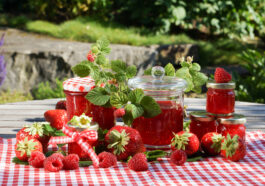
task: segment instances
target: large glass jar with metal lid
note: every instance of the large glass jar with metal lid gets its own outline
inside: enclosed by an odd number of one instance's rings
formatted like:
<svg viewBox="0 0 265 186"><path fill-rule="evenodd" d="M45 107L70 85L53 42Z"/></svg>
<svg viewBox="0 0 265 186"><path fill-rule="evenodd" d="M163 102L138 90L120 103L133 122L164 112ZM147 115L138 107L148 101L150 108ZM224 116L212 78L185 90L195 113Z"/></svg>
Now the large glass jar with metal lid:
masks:
<svg viewBox="0 0 265 186"><path fill-rule="evenodd" d="M218 127L218 132L222 134L223 136L227 136L227 134L230 134L230 136L238 135L241 139L245 140L246 131L245 122L246 124L246 119L244 115L234 114L233 116L226 118L220 118L217 120L219 124Z"/></svg>
<svg viewBox="0 0 265 186"><path fill-rule="evenodd" d="M198 139L201 140L201 139L204 135L205 134L209 132L217 132L217 122L215 118L210 116L207 112L203 111L194 111L189 114L191 120L190 127L190 132L191 132L197 135Z"/></svg>
<svg viewBox="0 0 265 186"><path fill-rule="evenodd" d="M232 82L228 83L220 83L208 82L207 85L208 90L207 93L207 98L206 111L210 113L215 114L218 116L218 114L229 114L234 112L235 100L235 94L234 90L235 86L235 83Z"/></svg>
<svg viewBox="0 0 265 186"><path fill-rule="evenodd" d="M168 149L171 142L171 140L174 135L173 133L176 133L183 130L183 105L184 99L183 92L186 86L185 80L178 78L174 77L164 76L165 70L161 67L157 66L152 68L152 76L147 76L137 77L129 80L128 84L131 89L139 88L143 89L145 94L154 98L160 106L161 110L160 114L152 118L139 117L133 121L132 127L138 130L142 138L145 145L148 149Z"/></svg>

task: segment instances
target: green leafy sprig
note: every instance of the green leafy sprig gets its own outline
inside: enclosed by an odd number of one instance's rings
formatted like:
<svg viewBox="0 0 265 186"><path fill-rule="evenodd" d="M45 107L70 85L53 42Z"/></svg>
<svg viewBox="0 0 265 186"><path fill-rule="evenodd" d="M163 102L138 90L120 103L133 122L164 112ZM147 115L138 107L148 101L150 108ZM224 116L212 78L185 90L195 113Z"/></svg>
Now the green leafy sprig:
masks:
<svg viewBox="0 0 265 186"><path fill-rule="evenodd" d="M199 64L197 63L192 62L193 58L188 56L187 59L180 62L181 68L175 70L174 66L170 63L168 63L165 67L165 75L168 76L175 76L183 79L186 80L187 84L187 87L185 91L186 92L195 91L193 92L200 93L201 91L201 86L205 84L207 82L208 78L206 75L200 72L201 68ZM151 69L147 69L144 74L147 75L151 75Z"/></svg>

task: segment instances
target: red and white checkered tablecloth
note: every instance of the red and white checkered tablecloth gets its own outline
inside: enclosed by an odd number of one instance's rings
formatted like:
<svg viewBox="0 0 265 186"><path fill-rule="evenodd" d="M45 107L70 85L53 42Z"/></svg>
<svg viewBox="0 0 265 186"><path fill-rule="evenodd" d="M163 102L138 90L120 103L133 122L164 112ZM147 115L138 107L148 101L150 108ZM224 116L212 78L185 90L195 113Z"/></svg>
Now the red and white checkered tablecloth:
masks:
<svg viewBox="0 0 265 186"><path fill-rule="evenodd" d="M89 185L87 184L94 185L261 185L265 186L265 133L259 131L257 132L247 132L247 154L244 159L236 163L225 160L220 157L212 158L206 158L202 161L198 162L186 162L184 166L176 166L167 160L162 160L158 162L153 162L149 164L149 170L145 172L135 172L129 169L125 163L120 163L115 167L105 169L95 168L92 166L71 171L62 171L54 173L47 172L42 169L36 169L29 166L19 165L13 164L11 161L14 156L14 145L16 141L15 139L4 139L0 138L0 185L46 185L50 184L55 185Z"/></svg>

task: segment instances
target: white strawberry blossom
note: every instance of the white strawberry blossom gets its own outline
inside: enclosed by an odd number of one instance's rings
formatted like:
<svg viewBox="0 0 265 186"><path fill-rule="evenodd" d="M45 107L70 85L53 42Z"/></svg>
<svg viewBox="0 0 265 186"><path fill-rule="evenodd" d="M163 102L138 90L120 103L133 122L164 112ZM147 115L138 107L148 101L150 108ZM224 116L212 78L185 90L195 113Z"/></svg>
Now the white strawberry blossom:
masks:
<svg viewBox="0 0 265 186"><path fill-rule="evenodd" d="M70 121L71 125L72 125L82 128L90 128L91 123L92 121L92 117L86 116L84 113L80 116L74 116Z"/></svg>

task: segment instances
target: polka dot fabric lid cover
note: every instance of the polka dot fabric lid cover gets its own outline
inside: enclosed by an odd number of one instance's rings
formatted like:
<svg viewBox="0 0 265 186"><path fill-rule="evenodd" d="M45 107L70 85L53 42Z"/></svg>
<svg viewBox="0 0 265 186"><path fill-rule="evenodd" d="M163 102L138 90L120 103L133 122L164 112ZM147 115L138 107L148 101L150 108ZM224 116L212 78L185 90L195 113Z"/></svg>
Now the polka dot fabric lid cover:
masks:
<svg viewBox="0 0 265 186"><path fill-rule="evenodd" d="M94 81L91 77L87 77L81 78L82 77L77 77L75 78L67 79L67 80L63 82L63 86L64 90L75 92L88 92L93 89L95 85Z"/></svg>

